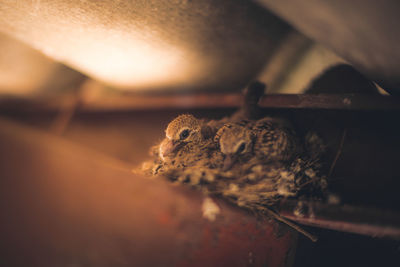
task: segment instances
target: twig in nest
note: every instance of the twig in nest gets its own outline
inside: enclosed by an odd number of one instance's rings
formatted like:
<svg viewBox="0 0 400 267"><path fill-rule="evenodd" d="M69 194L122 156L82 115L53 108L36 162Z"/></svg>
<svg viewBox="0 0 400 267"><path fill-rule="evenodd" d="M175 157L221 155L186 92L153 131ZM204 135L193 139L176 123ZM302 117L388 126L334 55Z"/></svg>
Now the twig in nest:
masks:
<svg viewBox="0 0 400 267"><path fill-rule="evenodd" d="M300 189L304 187L309 184L310 184L316 181L316 178L311 178L311 179L299 185L299 187Z"/></svg>
<svg viewBox="0 0 400 267"><path fill-rule="evenodd" d="M310 239L311 241L316 242L318 239L319 238L310 233L304 230L304 229L297 225L286 219L280 215L267 208L265 209L268 214L275 219L289 226L297 231Z"/></svg>
<svg viewBox="0 0 400 267"><path fill-rule="evenodd" d="M342 137L336 154L334 159L331 165L328 175L328 180L333 172L335 166L340 155L342 151L345 139L347 133L347 129L345 128L343 131Z"/></svg>

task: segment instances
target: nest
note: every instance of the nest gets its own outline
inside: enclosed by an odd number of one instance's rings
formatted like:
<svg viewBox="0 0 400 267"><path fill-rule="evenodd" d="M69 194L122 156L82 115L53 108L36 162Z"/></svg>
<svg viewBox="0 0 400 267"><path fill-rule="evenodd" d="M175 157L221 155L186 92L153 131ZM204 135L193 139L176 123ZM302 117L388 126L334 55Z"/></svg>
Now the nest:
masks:
<svg viewBox="0 0 400 267"><path fill-rule="evenodd" d="M238 206L259 214L265 214L285 223L291 226L314 240L316 239L297 226L283 218L274 210L282 199L291 198L323 198L327 187L325 167L321 159L325 151L324 143L317 133L309 132L303 137L297 135L295 131L285 119L268 117L252 119L256 116L257 101L249 95L245 95L246 101L241 109L232 116L218 121L210 120L199 120L190 115L181 115L171 122L166 131L166 138L159 144L151 148L150 152L152 159L142 164L142 172L151 176L164 178L176 184L187 185L198 189L209 195L219 196ZM233 156L238 159L233 164L227 165L227 158ZM259 91L260 87L251 88L246 92ZM230 147L230 139L223 140L224 134L233 140ZM261 95L255 92L257 100Z"/></svg>

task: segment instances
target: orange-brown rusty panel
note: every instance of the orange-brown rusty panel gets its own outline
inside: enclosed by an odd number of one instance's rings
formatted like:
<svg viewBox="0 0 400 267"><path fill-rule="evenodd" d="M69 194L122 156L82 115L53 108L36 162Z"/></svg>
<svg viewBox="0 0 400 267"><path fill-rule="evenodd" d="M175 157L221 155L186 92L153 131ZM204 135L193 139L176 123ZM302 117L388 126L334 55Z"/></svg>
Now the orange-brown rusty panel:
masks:
<svg viewBox="0 0 400 267"><path fill-rule="evenodd" d="M0 259L5 266L289 266L292 261L297 235L283 225L258 219L251 215L227 204L220 200L215 200L220 210L215 220L211 221L203 217L204 195L186 188L174 187L162 181L156 181L133 175L130 171L130 167L118 161L81 148L64 140L0 119L0 211L2 218L0 225Z"/></svg>

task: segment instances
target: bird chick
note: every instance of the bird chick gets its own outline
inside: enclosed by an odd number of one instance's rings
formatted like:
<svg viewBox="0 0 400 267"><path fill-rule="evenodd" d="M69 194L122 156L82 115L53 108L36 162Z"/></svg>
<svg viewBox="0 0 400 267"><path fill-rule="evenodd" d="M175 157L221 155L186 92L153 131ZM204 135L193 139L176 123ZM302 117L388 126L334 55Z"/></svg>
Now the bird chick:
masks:
<svg viewBox="0 0 400 267"><path fill-rule="evenodd" d="M159 155L162 160L166 160L166 157L170 157L174 156L179 149L188 144L200 144L210 138L211 138L215 130L214 130L202 120L200 120L189 114L184 114L179 116L169 123L165 132L166 133L166 137L161 143L159 147Z"/></svg>
<svg viewBox="0 0 400 267"><path fill-rule="evenodd" d="M206 121L198 119L193 116L188 114L184 114L179 116L170 122L166 130L166 138L158 145L158 159L154 160L155 166L150 166L153 175L157 175L161 174L170 180L180 183L186 183L194 186L206 182L214 181L215 169L219 168L219 164L222 164L222 155L219 150L217 145L212 138L216 131L215 121Z"/></svg>
<svg viewBox="0 0 400 267"><path fill-rule="evenodd" d="M219 145L220 151L225 157L223 165L223 171L228 171L233 165L237 161L246 161L254 156L253 149L255 138L256 137L254 131L252 131L252 121L242 121L237 123L228 123L219 129L214 139Z"/></svg>
<svg viewBox="0 0 400 267"><path fill-rule="evenodd" d="M254 152L256 157L271 160L287 161L291 159L302 151L302 148L298 138L291 124L287 120L267 117L257 121L253 128L257 136L254 147Z"/></svg>
<svg viewBox="0 0 400 267"><path fill-rule="evenodd" d="M288 160L298 153L301 147L290 125L286 121L274 118L267 117L257 121L242 121L238 123L229 123L224 125L217 133L214 140L219 143L220 149L225 157L223 170L228 170L238 161L245 162L254 157L262 162L277 161L284 161Z"/></svg>

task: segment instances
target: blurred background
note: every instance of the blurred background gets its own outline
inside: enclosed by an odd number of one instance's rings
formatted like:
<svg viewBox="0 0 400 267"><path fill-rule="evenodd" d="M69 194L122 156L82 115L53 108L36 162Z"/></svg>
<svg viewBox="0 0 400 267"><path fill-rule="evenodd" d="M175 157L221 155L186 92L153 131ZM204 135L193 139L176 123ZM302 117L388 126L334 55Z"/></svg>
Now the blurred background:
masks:
<svg viewBox="0 0 400 267"><path fill-rule="evenodd" d="M216 3L209 1L169 1L165 2L155 1L57 1L2 1L1 10L1 91L3 95L34 97L64 94L81 86L83 74L92 83L85 88L98 97L105 94L140 93L162 93L206 91L211 92L237 91L243 88L249 80L257 78L269 85L270 92L302 93L312 79L329 67L341 63L350 63L374 81L385 85L387 91L397 87L398 76L395 70L399 56L397 50L396 1L386 1L378 9L372 1L359 1L349 4L345 1L319 1L290 3L273 1L220 1Z"/></svg>
<svg viewBox="0 0 400 267"><path fill-rule="evenodd" d="M13 213L17 209L20 217L3 228L13 232L26 227L24 234L41 233L43 226L31 226L31 214L24 205L32 202L40 208L46 206L39 197L25 197L24 180L29 176L32 190L40 195L43 176L50 181L68 179L69 170L75 170L76 178L96 182L89 167L79 171L82 164L74 162L74 155L83 148L94 161L129 171L148 157L148 148L163 139L165 126L178 114L189 112L201 117L220 118L232 113L241 104L241 92L250 81L259 80L267 85L266 94L288 94L288 98L266 98L262 107L287 114L303 129L319 123L330 145L336 151L344 129L348 129L349 142L336 170L339 182L336 188L347 202L383 208L399 209L396 187L399 142L397 124L400 105L396 97L400 92L400 36L399 21L400 3L395 0L325 0L292 1L286 0L201 0L141 0L111 1L24 0L18 1L0 0L0 131L2 138L1 154L4 203L12 203L1 207L1 214ZM359 266L398 266L400 246L398 241L361 236L326 230L316 230L322 240L315 245L303 239L292 239L279 247L292 259L270 262L271 266ZM147 263L124 255L101 257L103 251L119 251L117 247L96 249L96 231L116 237L118 245L125 232L117 233L107 222L97 230L83 228L92 235L83 237L94 247L93 257L79 265L80 259L87 256L79 230L81 219L61 210L61 216L72 234L57 238L61 230L57 228L40 251L41 260L32 253L21 260L18 255L27 253L37 243L20 245L21 235L9 234L2 244L1 259L9 266L45 266L101 266L114 266L132 263ZM124 212L130 213L129 204L138 200L125 191L126 196L114 205L126 204L116 220L125 221ZM291 94L301 95L306 94L329 94L331 98L311 98L293 103ZM43 159L38 156L50 147L64 155L65 165L56 160L57 153L49 152ZM146 218L151 218L150 209L134 206ZM214 263L229 255L221 246ZM118 193L121 182L117 182L108 198L113 199ZM170 266L180 261L175 250L174 260L167 257ZM49 157L58 170L51 172L47 161ZM86 225L96 225L97 220L104 220L95 216ZM98 207L95 200L82 211ZM57 208L49 209L47 216L53 217ZM368 193L358 192L362 183ZM48 253L52 254L48 261L42 259ZM137 245L134 239L129 239L129 245ZM35 162L44 168L36 171ZM298 253L294 256L292 247L297 247ZM115 172L109 176L119 181ZM156 253L164 255L162 246ZM172 191L164 197L173 198ZM73 182L71 188L81 187ZM66 263L72 258L75 265ZM21 174L13 174L17 168Z"/></svg>

